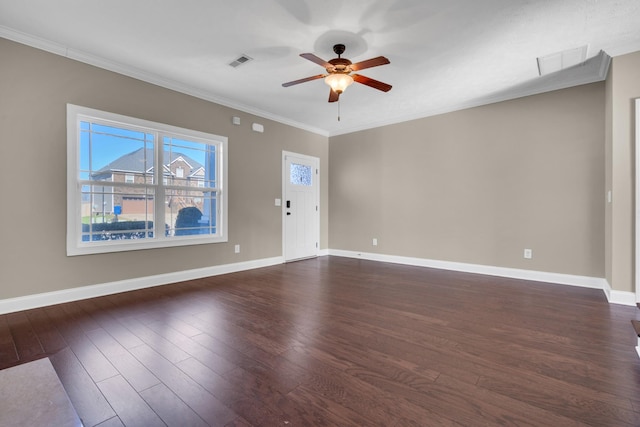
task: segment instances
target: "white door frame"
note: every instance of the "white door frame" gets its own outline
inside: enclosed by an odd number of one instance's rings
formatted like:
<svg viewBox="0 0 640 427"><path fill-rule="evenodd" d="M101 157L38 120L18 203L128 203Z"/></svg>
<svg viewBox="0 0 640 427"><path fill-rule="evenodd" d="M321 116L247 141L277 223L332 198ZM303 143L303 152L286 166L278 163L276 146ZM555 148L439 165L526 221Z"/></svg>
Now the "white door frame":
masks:
<svg viewBox="0 0 640 427"><path fill-rule="evenodd" d="M635 287L636 302L640 303L640 97L635 100L635 165L635 215L634 219L635 227Z"/></svg>
<svg viewBox="0 0 640 427"><path fill-rule="evenodd" d="M315 231L318 243L316 250L316 257L319 253L320 237L320 171L320 160L318 157L291 152L283 150L282 153L282 200L281 204L282 232L282 256L285 262L287 262L286 255L286 195L286 185L289 178L287 175L286 160L287 156L302 158L314 162L317 170L315 175L316 183L316 205L318 210L318 214L316 217Z"/></svg>

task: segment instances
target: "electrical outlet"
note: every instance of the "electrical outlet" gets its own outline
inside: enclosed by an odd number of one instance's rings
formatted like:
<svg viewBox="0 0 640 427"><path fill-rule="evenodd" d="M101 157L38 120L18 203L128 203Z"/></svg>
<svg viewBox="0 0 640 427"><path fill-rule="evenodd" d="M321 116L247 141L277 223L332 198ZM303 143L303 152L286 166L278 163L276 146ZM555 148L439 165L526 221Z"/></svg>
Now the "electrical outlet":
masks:
<svg viewBox="0 0 640 427"><path fill-rule="evenodd" d="M377 246L378 244L378 240L377 238L373 238L372 240L372 244L373 246Z"/></svg>
<svg viewBox="0 0 640 427"><path fill-rule="evenodd" d="M234 249L235 253L240 253L240 245L238 244L236 244Z"/></svg>
<svg viewBox="0 0 640 427"><path fill-rule="evenodd" d="M524 249L524 258L527 259L532 259L532 249Z"/></svg>

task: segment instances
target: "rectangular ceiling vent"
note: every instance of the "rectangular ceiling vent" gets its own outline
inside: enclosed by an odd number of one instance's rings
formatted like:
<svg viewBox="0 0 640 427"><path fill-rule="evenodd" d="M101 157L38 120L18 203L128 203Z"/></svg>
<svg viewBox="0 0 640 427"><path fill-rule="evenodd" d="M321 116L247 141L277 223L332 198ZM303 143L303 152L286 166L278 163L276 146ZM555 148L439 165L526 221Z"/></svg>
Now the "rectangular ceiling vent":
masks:
<svg viewBox="0 0 640 427"><path fill-rule="evenodd" d="M231 66L235 68L252 60L252 58L245 54L242 54L242 55L229 64Z"/></svg>
<svg viewBox="0 0 640 427"><path fill-rule="evenodd" d="M559 52L542 57L537 58L538 67L540 76L557 72L570 67L578 65L586 61L587 50L588 46L587 45Z"/></svg>

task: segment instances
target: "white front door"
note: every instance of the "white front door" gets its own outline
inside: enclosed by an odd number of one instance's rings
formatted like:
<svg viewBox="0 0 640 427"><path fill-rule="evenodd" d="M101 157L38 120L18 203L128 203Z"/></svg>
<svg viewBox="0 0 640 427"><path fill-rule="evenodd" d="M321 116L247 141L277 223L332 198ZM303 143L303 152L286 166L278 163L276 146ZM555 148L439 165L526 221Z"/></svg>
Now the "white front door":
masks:
<svg viewBox="0 0 640 427"><path fill-rule="evenodd" d="M319 158L283 151L283 192L284 196L283 205L283 250L285 261L289 261L318 256L319 246Z"/></svg>

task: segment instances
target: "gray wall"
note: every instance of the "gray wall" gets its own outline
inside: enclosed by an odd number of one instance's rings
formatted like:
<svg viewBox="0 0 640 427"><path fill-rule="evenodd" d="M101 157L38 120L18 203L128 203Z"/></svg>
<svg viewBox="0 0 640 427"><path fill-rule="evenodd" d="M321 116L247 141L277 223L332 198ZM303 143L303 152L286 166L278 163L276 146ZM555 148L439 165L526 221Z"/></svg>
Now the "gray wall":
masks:
<svg viewBox="0 0 640 427"><path fill-rule="evenodd" d="M614 289L632 291L632 249L628 235L633 229L631 182L632 110L630 97L640 95L638 84L632 82L633 71L640 68L638 55L613 59L614 82L598 83L330 138L300 130L5 40L0 38L0 140L2 144L0 227L3 254L0 258L0 299L281 255L281 215L273 200L281 195L281 153L283 149L321 158L321 247L552 272L608 278ZM74 257L66 257L66 102L229 137L229 243ZM605 204L605 189L614 189L614 207ZM251 132L250 124L255 121L265 125L265 134ZM523 248L533 248L533 260L523 260ZM243 125L231 125L231 116L241 116ZM240 244L243 252L234 255L233 245ZM373 237L379 240L377 248L370 245Z"/></svg>
<svg viewBox="0 0 640 427"><path fill-rule="evenodd" d="M597 83L330 138L329 161L330 248L359 251L596 277L604 277L604 153L604 122L605 84ZM523 248L533 249L533 260L523 259ZM372 238L378 238L378 246L372 246Z"/></svg>
<svg viewBox="0 0 640 427"><path fill-rule="evenodd" d="M634 53L613 58L607 82L606 169L606 187L612 191L612 203L607 205L606 238L606 277L612 288L622 291L634 291L635 239L634 193L635 189L635 124L635 98L640 97L640 52Z"/></svg>
<svg viewBox="0 0 640 427"><path fill-rule="evenodd" d="M282 255L281 208L274 207L274 199L281 197L281 163L282 149L319 157L321 166L321 248L328 248L328 173L328 142L326 137L267 120L19 44L0 38L0 134L2 161L0 168L0 233L2 245L0 260L0 299L53 291L89 285ZM66 103L79 105L229 137L229 243L70 257L66 256ZM254 120L266 126L263 135L250 130ZM232 116L241 116L242 126L231 125ZM234 244L241 244L241 254L234 254Z"/></svg>

